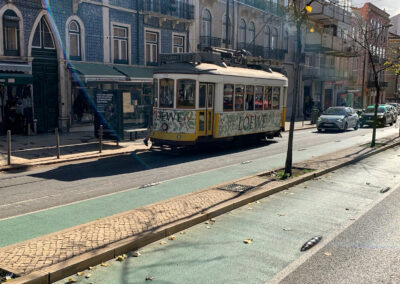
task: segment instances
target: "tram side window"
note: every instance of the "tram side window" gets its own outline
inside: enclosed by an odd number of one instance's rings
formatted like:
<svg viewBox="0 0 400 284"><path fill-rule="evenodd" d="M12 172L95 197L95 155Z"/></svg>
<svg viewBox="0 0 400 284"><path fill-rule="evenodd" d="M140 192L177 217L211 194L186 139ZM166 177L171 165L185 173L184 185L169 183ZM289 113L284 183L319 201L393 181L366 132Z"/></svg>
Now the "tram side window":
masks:
<svg viewBox="0 0 400 284"><path fill-rule="evenodd" d="M264 104L264 110L270 110L272 106L272 87L265 87Z"/></svg>
<svg viewBox="0 0 400 284"><path fill-rule="evenodd" d="M225 84L224 87L223 107L223 110L226 111L232 111L233 109L233 97L234 85L230 84Z"/></svg>
<svg viewBox="0 0 400 284"><path fill-rule="evenodd" d="M205 108L206 104L206 97L207 85L203 84L200 84L199 89L199 108Z"/></svg>
<svg viewBox="0 0 400 284"><path fill-rule="evenodd" d="M255 91L255 110L263 110L263 103L264 87L260 86L256 86Z"/></svg>
<svg viewBox="0 0 400 284"><path fill-rule="evenodd" d="M172 79L160 79L160 100L159 104L161 108L173 108L174 87L174 80Z"/></svg>
<svg viewBox="0 0 400 284"><path fill-rule="evenodd" d="M187 79L179 79L177 85L178 92L177 95L177 108L195 108L195 90L196 82L195 80Z"/></svg>
<svg viewBox="0 0 400 284"><path fill-rule="evenodd" d="M254 110L254 86L246 86L246 93L245 106L245 110Z"/></svg>
<svg viewBox="0 0 400 284"><path fill-rule="evenodd" d="M153 81L153 106L157 108L158 106L158 81L159 80L155 79Z"/></svg>
<svg viewBox="0 0 400 284"><path fill-rule="evenodd" d="M273 88L272 105L272 109L277 110L279 110L280 106L280 89L279 87L275 87Z"/></svg>
<svg viewBox="0 0 400 284"><path fill-rule="evenodd" d="M235 111L243 111L244 109L244 86L242 85L235 85Z"/></svg>

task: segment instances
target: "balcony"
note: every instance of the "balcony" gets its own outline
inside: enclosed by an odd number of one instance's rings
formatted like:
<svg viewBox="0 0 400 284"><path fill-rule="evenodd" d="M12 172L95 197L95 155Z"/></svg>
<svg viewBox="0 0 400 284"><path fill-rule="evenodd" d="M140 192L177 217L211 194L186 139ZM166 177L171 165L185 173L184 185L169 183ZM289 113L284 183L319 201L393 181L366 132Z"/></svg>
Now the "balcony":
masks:
<svg viewBox="0 0 400 284"><path fill-rule="evenodd" d="M270 2L272 1L264 1L246 0L240 0L239 2L253 7L261 10L267 13L269 13L279 17L283 16L285 13L285 6L275 3Z"/></svg>
<svg viewBox="0 0 400 284"><path fill-rule="evenodd" d="M343 22L351 25L351 13L338 6L328 2L324 1L319 2L315 1L311 4L312 8L312 11L309 15L309 19L325 24L330 24L333 22Z"/></svg>
<svg viewBox="0 0 400 284"><path fill-rule="evenodd" d="M150 14L156 16L166 16L168 17L192 21L194 18L194 5L189 4L182 0L139 0L139 8L143 10L145 14Z"/></svg>
<svg viewBox="0 0 400 284"><path fill-rule="evenodd" d="M349 48L351 45L346 41L341 38L328 33L307 33L306 38L305 51L310 52L318 52L330 54L335 55L344 55L349 53Z"/></svg>
<svg viewBox="0 0 400 284"><path fill-rule="evenodd" d="M261 57L265 59L278 60L283 60L285 59L285 55L287 52L286 50L278 49L272 49L267 47L256 45L251 45L247 47L247 50L255 57Z"/></svg>
<svg viewBox="0 0 400 284"><path fill-rule="evenodd" d="M221 47L222 40L221 39L221 38L214 37L208 36L200 36L200 41L198 47L199 50L202 51L207 47Z"/></svg>
<svg viewBox="0 0 400 284"><path fill-rule="evenodd" d="M375 81L373 80L368 80L367 85L368 88L375 88ZM380 87L383 88L389 87L388 86L388 82L382 81L384 82L378 82Z"/></svg>

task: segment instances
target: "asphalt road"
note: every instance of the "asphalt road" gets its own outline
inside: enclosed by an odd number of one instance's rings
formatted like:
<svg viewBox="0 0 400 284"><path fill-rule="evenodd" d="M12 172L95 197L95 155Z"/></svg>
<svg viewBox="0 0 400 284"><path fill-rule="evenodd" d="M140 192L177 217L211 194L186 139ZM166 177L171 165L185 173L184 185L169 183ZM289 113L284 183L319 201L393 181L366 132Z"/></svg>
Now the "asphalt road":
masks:
<svg viewBox="0 0 400 284"><path fill-rule="evenodd" d="M267 143L239 148L207 149L175 157L161 153L148 152L137 155L128 155L54 166L41 167L27 172L0 174L0 220L2 219L107 195L134 189L147 184L185 177L221 169L223 173L205 183L198 178L194 181L198 186L194 190L221 182L258 172L273 167L279 166L284 163L287 145L287 132L282 137ZM318 133L314 130L295 131L295 161L309 158L315 155L329 152L370 141L371 129L360 129L356 131L348 131L344 133ZM399 130L391 126L377 131L378 138L395 133ZM233 165L237 165L246 161L255 162L246 168L238 170L223 171ZM175 195L184 193L180 191Z"/></svg>

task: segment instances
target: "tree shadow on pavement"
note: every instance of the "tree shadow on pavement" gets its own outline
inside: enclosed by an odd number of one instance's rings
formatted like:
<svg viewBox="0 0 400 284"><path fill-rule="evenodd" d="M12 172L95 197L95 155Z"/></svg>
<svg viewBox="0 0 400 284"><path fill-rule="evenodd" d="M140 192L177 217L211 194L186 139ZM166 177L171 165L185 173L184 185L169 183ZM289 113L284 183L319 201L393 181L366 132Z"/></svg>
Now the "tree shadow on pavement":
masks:
<svg viewBox="0 0 400 284"><path fill-rule="evenodd" d="M197 149L191 152L186 152L182 155L176 156L169 155L168 151L154 152L133 153L98 159L99 160L64 165L44 172L36 173L30 176L43 179L51 179L68 182L91 178L95 178L128 174L141 171L160 168L211 158L222 156L233 153L238 153L256 148L268 146L269 144L276 143L276 141L268 141L261 144L254 145L250 145L243 147L234 147L229 149L211 148L207 148Z"/></svg>

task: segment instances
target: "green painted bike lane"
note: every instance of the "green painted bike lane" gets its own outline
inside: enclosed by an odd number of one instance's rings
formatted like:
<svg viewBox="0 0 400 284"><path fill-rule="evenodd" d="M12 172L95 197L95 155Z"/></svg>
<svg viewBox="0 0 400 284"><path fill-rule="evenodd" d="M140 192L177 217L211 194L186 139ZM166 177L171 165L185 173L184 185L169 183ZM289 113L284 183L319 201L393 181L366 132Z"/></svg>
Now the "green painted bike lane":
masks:
<svg viewBox="0 0 400 284"><path fill-rule="evenodd" d="M258 159L245 164L238 164L230 166L162 182L161 184L149 187L130 190L67 205L6 219L0 221L0 247L9 245L33 238L82 224L101 218L120 213L198 190L225 182L283 166L285 161L286 153L282 153ZM366 136L359 136L343 140L339 142L331 142L293 152L293 162L299 162L314 157L368 142L370 138ZM387 136L395 133L396 129L378 134L378 138Z"/></svg>

